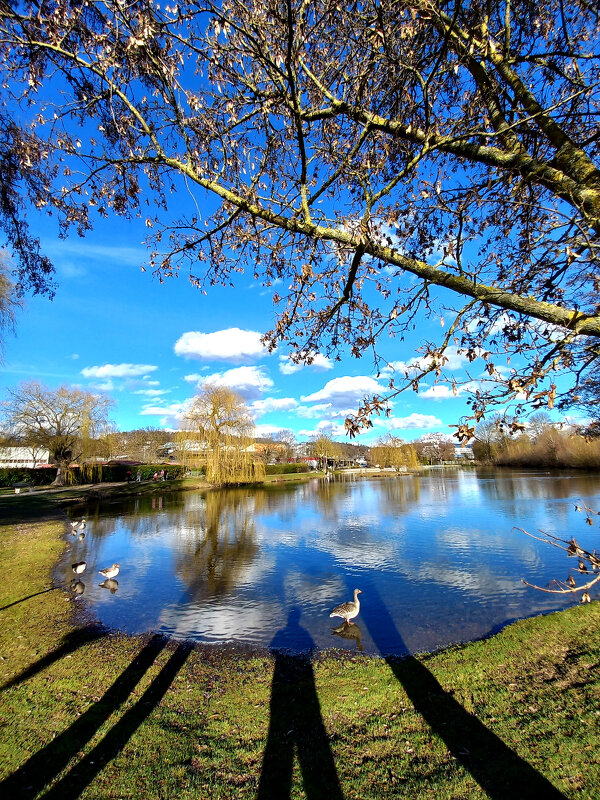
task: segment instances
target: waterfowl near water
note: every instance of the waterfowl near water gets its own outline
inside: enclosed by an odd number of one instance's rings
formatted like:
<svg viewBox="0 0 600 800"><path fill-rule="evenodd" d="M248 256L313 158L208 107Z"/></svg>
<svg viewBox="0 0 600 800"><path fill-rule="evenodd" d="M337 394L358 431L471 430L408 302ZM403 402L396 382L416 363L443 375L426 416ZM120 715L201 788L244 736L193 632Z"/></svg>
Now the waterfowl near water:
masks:
<svg viewBox="0 0 600 800"><path fill-rule="evenodd" d="M80 561L82 562L77 562L73 564L72 565L72 569L74 573L78 575L83 573L86 570L87 564L85 561Z"/></svg>
<svg viewBox="0 0 600 800"><path fill-rule="evenodd" d="M72 579L70 583L70 587L72 591L76 594L80 595L84 593L85 589L85 584L80 580L76 579Z"/></svg>
<svg viewBox="0 0 600 800"><path fill-rule="evenodd" d="M119 570L120 566L118 563L114 563L112 566L99 571L105 578L109 579L113 579L119 574Z"/></svg>
<svg viewBox="0 0 600 800"><path fill-rule="evenodd" d="M350 621L359 614L360 608L360 602L357 595L363 592L359 589L354 589L354 597L353 601L349 601L341 604L335 607L330 614L330 617L342 617L347 623L352 624Z"/></svg>

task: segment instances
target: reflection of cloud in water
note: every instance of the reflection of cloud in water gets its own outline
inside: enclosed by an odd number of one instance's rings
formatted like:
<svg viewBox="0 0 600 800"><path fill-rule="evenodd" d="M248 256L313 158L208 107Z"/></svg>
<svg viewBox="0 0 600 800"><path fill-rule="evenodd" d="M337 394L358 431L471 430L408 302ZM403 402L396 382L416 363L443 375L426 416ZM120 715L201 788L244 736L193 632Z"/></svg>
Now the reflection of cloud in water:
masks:
<svg viewBox="0 0 600 800"><path fill-rule="evenodd" d="M347 591L343 579L336 575L329 575L325 577L321 575L310 576L298 571L286 574L284 584L286 606L297 604L303 611L312 610L326 612L335 604L337 598L344 595Z"/></svg>
<svg viewBox="0 0 600 800"><path fill-rule="evenodd" d="M189 604L164 609L159 620L160 629L179 638L191 637L200 638L204 641L216 643L226 641L254 642L264 640L274 633L285 621L285 610L280 604L263 601L252 604L232 601L223 601L206 605Z"/></svg>
<svg viewBox="0 0 600 800"><path fill-rule="evenodd" d="M174 494L153 507L146 502L101 506L89 514L88 537L82 543L67 539L70 550L64 571L71 579L70 564L77 560L88 560L90 570L118 561L122 566L118 593L112 595L90 582L83 598L101 621L133 632L156 629L158 619L166 631L211 641L241 641L268 644L275 632L284 626L291 607L301 608L304 627L321 647L334 645L329 609L350 598L353 587L361 588L365 611L369 602L369 589L379 592L411 650L482 635L508 618L531 614L570 602L529 590L520 583L522 577L544 586L552 577L565 578L570 565L561 553L512 530L515 524L534 532L540 527L577 537L584 547L597 547L597 530L585 526L570 500L563 500L566 481L534 477L534 488L527 477L504 472L498 481L493 475L439 470L430 475L360 482L311 482L300 486ZM583 493L584 481L570 481L576 499L585 502L590 491ZM367 631L363 630L365 649L372 653L374 645ZM598 497L600 481L596 478L594 488Z"/></svg>

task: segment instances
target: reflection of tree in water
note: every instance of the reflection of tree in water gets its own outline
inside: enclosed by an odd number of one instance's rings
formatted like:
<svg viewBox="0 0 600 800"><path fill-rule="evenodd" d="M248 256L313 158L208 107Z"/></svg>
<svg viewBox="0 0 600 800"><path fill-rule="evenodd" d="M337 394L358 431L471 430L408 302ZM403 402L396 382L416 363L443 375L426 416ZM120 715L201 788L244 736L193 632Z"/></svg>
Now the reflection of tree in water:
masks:
<svg viewBox="0 0 600 800"><path fill-rule="evenodd" d="M298 504L307 489L306 484L273 484L267 487L252 490L252 495L254 499L255 514L276 512L279 518L283 520L295 519L297 512Z"/></svg>
<svg viewBox="0 0 600 800"><path fill-rule="evenodd" d="M389 478L381 481L377 484L380 503L381 512L392 515L396 515L414 510L415 505L419 503L421 492L421 479L418 477L408 477Z"/></svg>
<svg viewBox="0 0 600 800"><path fill-rule="evenodd" d="M311 497L314 503L315 507L325 519L336 519L340 516L341 510L341 505L352 490L351 485L344 481L339 481L335 478L329 479L322 479L315 483Z"/></svg>
<svg viewBox="0 0 600 800"><path fill-rule="evenodd" d="M175 570L188 587L194 599L227 594L236 585L242 572L253 560L258 550L255 540L254 505L253 500L247 493L233 489L210 492L206 495L203 507L197 510L195 527L186 529L186 538L177 549Z"/></svg>

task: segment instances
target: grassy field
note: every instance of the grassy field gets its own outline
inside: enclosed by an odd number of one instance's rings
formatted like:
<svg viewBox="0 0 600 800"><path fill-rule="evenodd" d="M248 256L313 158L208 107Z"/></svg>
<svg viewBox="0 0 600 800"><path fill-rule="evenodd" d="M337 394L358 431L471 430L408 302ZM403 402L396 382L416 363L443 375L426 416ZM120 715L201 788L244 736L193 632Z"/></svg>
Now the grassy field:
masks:
<svg viewBox="0 0 600 800"><path fill-rule="evenodd" d="M128 637L108 632L93 624L77 628L72 623L73 598L63 587L52 587L51 570L63 547L67 520L60 503L76 498L80 488L62 492L0 497L0 735L0 796L8 798L177 798L327 798L511 798L599 798L600 794L600 602L514 624L495 637L431 655L401 660L376 659L356 654L318 655L313 661L229 648L193 647L154 636Z"/></svg>

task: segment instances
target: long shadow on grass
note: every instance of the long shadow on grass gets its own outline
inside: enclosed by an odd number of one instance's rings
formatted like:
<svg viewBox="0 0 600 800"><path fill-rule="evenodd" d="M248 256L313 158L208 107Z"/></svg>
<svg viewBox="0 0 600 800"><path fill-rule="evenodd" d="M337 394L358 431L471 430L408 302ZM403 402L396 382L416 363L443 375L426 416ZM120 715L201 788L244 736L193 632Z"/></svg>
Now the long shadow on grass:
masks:
<svg viewBox="0 0 600 800"><path fill-rule="evenodd" d="M114 711L124 703L166 644L165 638L155 634L105 693L103 697L78 718L62 733L32 756L17 770L10 776L0 783L0 796L8 798L30 798L36 795L67 766L69 760L79 752L93 737Z"/></svg>
<svg viewBox="0 0 600 800"><path fill-rule="evenodd" d="M62 658L74 652L80 647L87 643L100 638L106 635L107 631L100 626L94 625L90 625L73 631L65 636L60 646L50 652L34 663L10 680L0 686L0 691L2 691L24 682Z"/></svg>
<svg viewBox="0 0 600 800"><path fill-rule="evenodd" d="M290 797L294 754L297 749L305 793L307 800L343 800L332 754L321 714L310 655L314 643L307 631L299 626L300 611L295 608L290 612L286 628L277 632L270 646L275 658L270 704L270 716L268 736L264 754L257 800L285 800ZM291 646L303 650L302 655L293 655L285 650Z"/></svg>
<svg viewBox="0 0 600 800"><path fill-rule="evenodd" d="M452 754L472 776L492 800L541 800L557 800L565 796L474 716L470 714L444 689L420 660L410 656L406 658L387 656L386 661L406 692L416 711L420 713L430 727L444 742ZM370 587L368 595L361 605L361 617L367 626L376 645L380 646L378 633L385 629L388 637L392 634L396 641L394 648L395 652L406 652L406 646L383 601L374 587Z"/></svg>
<svg viewBox="0 0 600 800"><path fill-rule="evenodd" d="M187 644L180 644L138 701L121 718L100 742L75 766L42 796L45 800L73 800L78 797L107 763L118 755L135 732L149 716L164 696L188 657L192 647Z"/></svg>
<svg viewBox="0 0 600 800"><path fill-rule="evenodd" d="M12 607L32 598L49 592L54 591L63 587L50 587L50 588L37 592L8 604L2 607L0 607L0 611L2 611Z"/></svg>

